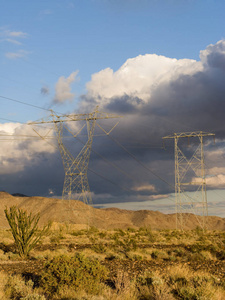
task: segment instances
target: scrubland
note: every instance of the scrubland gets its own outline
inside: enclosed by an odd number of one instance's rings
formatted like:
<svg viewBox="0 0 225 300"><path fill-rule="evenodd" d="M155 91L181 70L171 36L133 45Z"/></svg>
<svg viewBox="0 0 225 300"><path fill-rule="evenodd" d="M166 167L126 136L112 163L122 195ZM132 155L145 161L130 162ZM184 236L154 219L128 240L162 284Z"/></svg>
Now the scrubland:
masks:
<svg viewBox="0 0 225 300"><path fill-rule="evenodd" d="M67 300L71 299L114 300L159 299L157 300L184 299L225 300L225 231L203 231L199 228L187 231L169 230L152 231L150 227L105 230L101 230L94 227L79 228L75 225L54 223L48 235L31 251L28 260L21 259L18 253L9 229L0 229L1 242L0 247L0 299L20 299L33 300L56 299Z"/></svg>

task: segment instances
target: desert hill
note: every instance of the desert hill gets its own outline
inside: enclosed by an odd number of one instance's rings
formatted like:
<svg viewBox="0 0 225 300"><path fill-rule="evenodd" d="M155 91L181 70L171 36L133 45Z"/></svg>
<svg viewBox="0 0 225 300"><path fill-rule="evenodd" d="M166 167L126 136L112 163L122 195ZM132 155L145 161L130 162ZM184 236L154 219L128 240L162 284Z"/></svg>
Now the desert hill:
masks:
<svg viewBox="0 0 225 300"><path fill-rule="evenodd" d="M50 220L54 222L70 223L75 224L87 224L103 229L108 229L119 228L151 226L152 229L176 229L176 218L175 214L169 214L167 215L157 211L142 210L138 211L124 210L116 208L97 209L87 205L80 201L74 200L62 200L58 199L41 197L13 196L5 192L0 192L0 227L8 228L8 224L4 212L4 208L13 206L13 205L26 210L35 214L40 212L40 225L44 225ZM225 219L211 215L208 219L208 228L214 230L225 230ZM192 214L190 214L186 225L186 229L192 229L199 225L196 217Z"/></svg>

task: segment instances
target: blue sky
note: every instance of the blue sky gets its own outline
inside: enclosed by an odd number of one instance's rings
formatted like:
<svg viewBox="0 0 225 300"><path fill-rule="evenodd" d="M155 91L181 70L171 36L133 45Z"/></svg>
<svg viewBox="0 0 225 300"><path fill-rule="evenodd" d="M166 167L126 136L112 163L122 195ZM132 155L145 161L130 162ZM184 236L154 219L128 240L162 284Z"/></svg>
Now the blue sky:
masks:
<svg viewBox="0 0 225 300"><path fill-rule="evenodd" d="M20 45L5 41L1 41L1 90L3 95L44 106L49 102L54 92L54 86L60 76L66 77L74 71L79 70L79 82L74 83L72 87L77 96L85 92L85 83L90 81L92 74L108 67L116 70L129 58L135 57L141 54L152 53L173 58L189 58L199 60L199 51L203 49L208 45L216 42L224 37L224 1L209 1L143 0L139 1L133 0L116 1L112 0L55 1L25 1L2 1L2 8L0 13L2 40L10 38L3 35L5 31L24 33L25 37L18 37L16 40ZM52 93L47 97L40 97L40 90L42 85L48 86ZM18 53L23 57L16 59L10 59L6 57L6 53ZM18 120L26 121L27 116L17 111ZM30 111L31 115L35 117L35 113ZM7 113L7 105L3 113ZM72 108L77 103L73 103Z"/></svg>
<svg viewBox="0 0 225 300"><path fill-rule="evenodd" d="M150 150L149 144L160 147L162 136L185 130L204 130L216 133L219 140L216 149L208 145L206 156L210 167L209 176L214 176L210 183L209 189L217 188L223 194L223 185L225 181L224 146L225 134L223 130L224 108L223 95L224 91L225 47L225 2L221 0L98 0L63 0L30 1L2 0L0 15L0 132L14 134L28 131L20 124L47 116L49 108L62 113L91 110L96 104L101 104L103 109L125 115L125 119L115 131L115 135L121 142L133 144L133 153L151 169L171 183L174 181L173 150L166 154L161 150ZM0 188L12 192L42 195L46 196L50 190L57 196L61 193L59 184L63 179L63 170L55 157L56 153L47 146L21 143L5 142L0 154L2 158L0 179L2 183ZM129 187L134 193L115 192L112 187L102 189L102 183L90 177L90 185L99 205L103 205L101 199L106 198L108 203L134 203L139 190L141 202L152 201L152 194L169 195L172 191L160 184L154 176L146 177L145 171L135 165L117 149L108 153L109 142L102 141L93 146L113 162L118 163L131 174L137 174L138 180L131 182L110 172L111 180L119 180L122 185ZM44 171L55 173L56 168L60 169L56 179L48 183L39 181L39 188L29 189L22 182L27 179L31 188ZM92 165L106 175L110 171L93 157ZM218 198L218 210L214 210L217 215L221 210L221 197L214 196L213 201ZM137 150L136 145L148 147L150 152ZM9 98L29 104L25 105L5 98ZM50 163L49 170L45 170L46 160ZM153 202L157 209L157 201Z"/></svg>

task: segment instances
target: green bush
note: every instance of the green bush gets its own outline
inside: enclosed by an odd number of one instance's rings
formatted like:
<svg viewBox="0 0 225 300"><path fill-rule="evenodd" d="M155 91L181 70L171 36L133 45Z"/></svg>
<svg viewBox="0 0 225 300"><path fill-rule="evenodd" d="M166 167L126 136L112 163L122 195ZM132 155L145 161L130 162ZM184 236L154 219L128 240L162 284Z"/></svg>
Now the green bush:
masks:
<svg viewBox="0 0 225 300"><path fill-rule="evenodd" d="M73 288L78 291L83 290L88 293L93 294L98 293L99 289L99 284L104 281L107 277L107 271L105 267L100 264L98 260L89 258L79 253L75 254L77 255L71 257L69 256L63 255L56 257L54 257L51 261L47 262L42 273L40 283L45 292L48 296L53 295L57 292L64 287L68 287Z"/></svg>
<svg viewBox="0 0 225 300"><path fill-rule="evenodd" d="M173 252L177 257L185 257L186 256L185 251L185 250L181 248L176 248L178 249L174 249Z"/></svg>
<svg viewBox="0 0 225 300"><path fill-rule="evenodd" d="M136 230L134 228L130 227L128 227L127 230L127 232L134 233Z"/></svg>
<svg viewBox="0 0 225 300"><path fill-rule="evenodd" d="M99 229L93 226L91 226L87 231L87 235L89 236L96 233L99 233Z"/></svg>
<svg viewBox="0 0 225 300"><path fill-rule="evenodd" d="M156 241L156 238L150 226L146 227L140 227L137 233L137 237L139 235L145 236L149 242L153 242L152 243Z"/></svg>
<svg viewBox="0 0 225 300"><path fill-rule="evenodd" d="M106 249L107 250L103 243L98 243L100 244L96 244L92 245L91 249L97 253L106 253Z"/></svg>
<svg viewBox="0 0 225 300"><path fill-rule="evenodd" d="M107 235L107 233L103 232L99 232L99 234L98 234L101 239L102 237L102 239L106 237Z"/></svg>
<svg viewBox="0 0 225 300"><path fill-rule="evenodd" d="M120 236L118 233L115 233L112 237L113 241L114 239L113 247L118 251L126 254L128 252L132 250L134 250L134 252L137 248L137 243L134 237L133 237L127 232L123 235L124 234L120 232Z"/></svg>

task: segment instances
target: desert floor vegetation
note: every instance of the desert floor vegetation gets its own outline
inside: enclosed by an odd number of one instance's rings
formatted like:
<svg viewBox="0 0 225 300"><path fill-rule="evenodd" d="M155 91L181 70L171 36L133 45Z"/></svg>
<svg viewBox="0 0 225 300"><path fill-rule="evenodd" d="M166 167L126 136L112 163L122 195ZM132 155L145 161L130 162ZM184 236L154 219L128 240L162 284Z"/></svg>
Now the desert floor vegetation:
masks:
<svg viewBox="0 0 225 300"><path fill-rule="evenodd" d="M49 231L42 238L29 253L27 257L21 256L12 234L9 229L0 229L0 299L28 299L32 300L55 299L92 299L98 300L109 299L113 300L132 299L136 300L153 299L161 300L166 299L210 299L214 300L225 299L225 233L221 231L203 231L199 228L187 231L167 230L154 231L149 227L106 230L84 226L80 228L76 225L54 223Z"/></svg>

